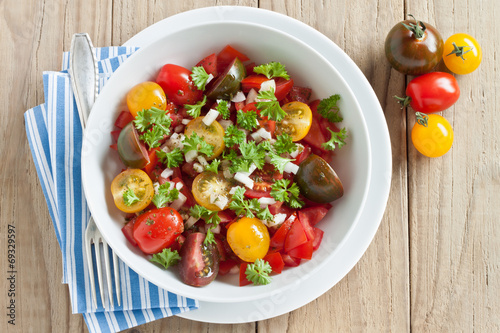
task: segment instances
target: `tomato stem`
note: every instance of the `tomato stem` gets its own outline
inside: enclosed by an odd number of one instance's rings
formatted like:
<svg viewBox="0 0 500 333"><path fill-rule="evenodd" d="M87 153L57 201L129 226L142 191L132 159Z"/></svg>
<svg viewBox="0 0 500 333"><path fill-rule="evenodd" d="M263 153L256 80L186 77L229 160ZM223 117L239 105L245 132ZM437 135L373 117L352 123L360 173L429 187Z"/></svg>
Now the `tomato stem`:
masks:
<svg viewBox="0 0 500 333"><path fill-rule="evenodd" d="M428 127L428 116L425 114L420 112L416 112L416 114L415 114L417 119L416 122L420 125L425 126L423 127Z"/></svg>
<svg viewBox="0 0 500 333"><path fill-rule="evenodd" d="M402 105L401 108L402 109L403 109L409 105L412 99L410 98L412 97L407 96L403 98L395 95L394 98Z"/></svg>
<svg viewBox="0 0 500 333"><path fill-rule="evenodd" d="M416 39L420 40L424 37L426 28L425 24L421 21L416 20L414 16L412 14L408 14L408 16L411 16L416 22L416 24L410 23L408 24L402 23L406 28L414 33Z"/></svg>
<svg viewBox="0 0 500 333"><path fill-rule="evenodd" d="M452 44L454 48L453 51L446 55L447 56L451 56L449 55L455 54L456 57L460 57L464 62L465 60L466 59L462 56L465 54L471 51L472 51L473 47L467 45L465 46L457 46L454 41ZM466 47L470 48L470 49L464 52L464 48L466 48Z"/></svg>

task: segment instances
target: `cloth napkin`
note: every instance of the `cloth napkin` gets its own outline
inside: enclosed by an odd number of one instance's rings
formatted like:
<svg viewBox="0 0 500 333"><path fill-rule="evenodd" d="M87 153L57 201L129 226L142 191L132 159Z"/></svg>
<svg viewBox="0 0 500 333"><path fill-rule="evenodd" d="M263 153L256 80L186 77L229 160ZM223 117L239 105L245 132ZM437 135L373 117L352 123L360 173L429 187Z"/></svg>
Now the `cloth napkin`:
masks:
<svg viewBox="0 0 500 333"><path fill-rule="evenodd" d="M98 308L94 308L90 288L90 278L85 258L84 241L85 230L90 214L85 198L81 181L81 164L82 130L67 70L69 66L69 51L63 54L62 72L44 72L43 76L45 103L28 110L25 114L25 126L34 162L62 253L63 265L63 283L68 284L73 313L82 313L90 332L116 332L158 319L199 308L198 301L177 295L162 289L148 282L119 260L121 295L121 307L114 298L114 308L105 295L106 311L103 307L97 290ZM129 47L106 47L95 49L99 70L101 88L112 74L137 48ZM97 272L95 272L95 283L98 290Z"/></svg>

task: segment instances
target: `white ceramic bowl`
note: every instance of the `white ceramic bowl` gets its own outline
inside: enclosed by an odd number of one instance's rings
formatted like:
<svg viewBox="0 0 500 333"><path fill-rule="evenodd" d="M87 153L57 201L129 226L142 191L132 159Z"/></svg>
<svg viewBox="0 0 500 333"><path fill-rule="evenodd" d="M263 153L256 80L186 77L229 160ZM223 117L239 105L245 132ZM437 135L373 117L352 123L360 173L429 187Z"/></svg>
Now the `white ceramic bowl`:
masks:
<svg viewBox="0 0 500 333"><path fill-rule="evenodd" d="M106 241L123 261L145 279L171 292L208 302L240 302L265 298L284 291L296 289L322 266L327 264L340 248L357 222L366 198L370 176L371 160L367 128L360 108L353 93L335 68L317 52L296 38L263 25L227 21L199 25L179 30L167 35L136 52L114 73L97 99L87 124L82 150L82 179L89 208ZM325 98L333 94L341 94L341 100L339 104L344 121L341 125L347 127L349 137L345 146L337 152L333 162L334 168L344 184L344 196L335 202L333 208L318 226L325 232L323 242L310 261L303 261L299 267L285 269L282 274L274 276L270 285L239 287L237 275L220 277L206 287L200 288L188 286L181 281L175 269L164 270L149 262L139 249L133 246L126 240L121 231L124 221L124 214L115 207L110 190L111 181L123 168L116 152L110 150L111 138L110 131L119 112L125 108L125 97L130 88L143 81L154 79L162 65L171 63L190 68L206 55L219 51L228 43L249 56L251 60L260 63L278 61L284 64L297 85L311 87L314 93L313 98Z"/></svg>

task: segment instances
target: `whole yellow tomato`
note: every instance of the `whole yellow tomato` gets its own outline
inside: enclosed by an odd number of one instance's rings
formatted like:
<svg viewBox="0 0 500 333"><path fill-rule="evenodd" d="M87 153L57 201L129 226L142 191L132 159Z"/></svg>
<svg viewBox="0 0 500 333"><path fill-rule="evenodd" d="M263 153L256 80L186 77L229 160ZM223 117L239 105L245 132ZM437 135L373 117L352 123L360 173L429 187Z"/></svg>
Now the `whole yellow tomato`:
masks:
<svg viewBox="0 0 500 333"><path fill-rule="evenodd" d="M456 74L467 74L472 72L478 68L482 60L482 51L478 42L470 35L463 33L457 33L448 38L444 45L443 58L445 64L449 70Z"/></svg>
<svg viewBox="0 0 500 333"><path fill-rule="evenodd" d="M136 117L138 112L144 109L149 109L155 107L162 110L166 110L167 104L167 100L165 94L163 90L158 84L154 82L147 81L139 84L133 87L128 93L126 97L127 105L131 114Z"/></svg>
<svg viewBox="0 0 500 333"><path fill-rule="evenodd" d="M227 240L231 248L238 257L243 260L249 262L253 262L258 259L262 259L268 252L270 243L270 236L267 228L258 218L252 218L244 217L229 226L227 233Z"/></svg>
<svg viewBox="0 0 500 333"><path fill-rule="evenodd" d="M414 145L417 150L424 155L430 157L438 157L443 155L450 150L453 143L453 139L454 135L452 127L448 121L442 116L435 114L426 115L417 111L417 123L412 127L411 138Z"/></svg>

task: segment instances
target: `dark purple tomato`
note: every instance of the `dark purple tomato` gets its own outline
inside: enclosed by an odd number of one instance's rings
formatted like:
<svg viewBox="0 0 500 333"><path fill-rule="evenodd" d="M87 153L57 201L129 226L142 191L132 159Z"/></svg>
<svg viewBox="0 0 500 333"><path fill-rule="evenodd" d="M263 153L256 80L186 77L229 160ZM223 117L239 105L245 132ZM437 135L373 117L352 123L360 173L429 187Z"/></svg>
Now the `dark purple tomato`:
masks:
<svg viewBox="0 0 500 333"><path fill-rule="evenodd" d="M385 53L388 60L392 67L403 74L416 75L424 74L429 72L441 61L443 54L444 42L439 32L430 24L415 20L406 20L395 25L387 35L385 43Z"/></svg>
<svg viewBox="0 0 500 333"><path fill-rule="evenodd" d="M119 135L117 142L117 148L120 158L125 165L129 167L134 168L140 169L145 167L149 162L149 157L146 149L143 143L139 140L139 136L133 122L131 121L122 129Z"/></svg>
<svg viewBox="0 0 500 333"><path fill-rule="evenodd" d="M330 165L322 158L314 154L310 154L299 166L299 170L295 176L295 180L299 187L301 194L306 198L317 203L328 203L342 197L344 192L342 183Z"/></svg>
<svg viewBox="0 0 500 333"><path fill-rule="evenodd" d="M179 271L182 281L187 284L192 286L199 287L207 285L215 279L219 270L219 253L216 245L211 243L205 245L204 242L206 235L202 233L193 233L188 235L181 248L180 253L181 259L179 263Z"/></svg>

